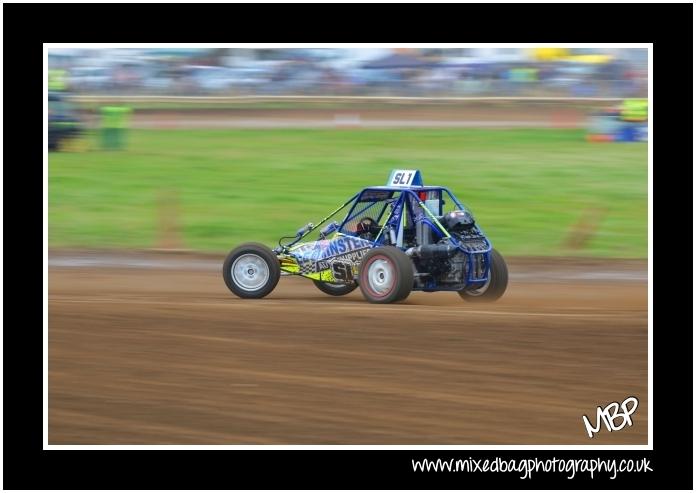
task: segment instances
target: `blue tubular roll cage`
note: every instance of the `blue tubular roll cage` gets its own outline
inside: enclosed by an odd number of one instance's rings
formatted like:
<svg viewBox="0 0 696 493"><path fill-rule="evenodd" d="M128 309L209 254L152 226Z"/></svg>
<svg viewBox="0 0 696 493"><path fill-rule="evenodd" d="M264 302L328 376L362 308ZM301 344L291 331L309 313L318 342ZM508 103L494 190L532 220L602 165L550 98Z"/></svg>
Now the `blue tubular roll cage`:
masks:
<svg viewBox="0 0 696 493"><path fill-rule="evenodd" d="M492 245L479 225L475 225L476 241L467 243L450 234L437 217L420 198L418 192L438 192L440 203L437 211L442 214L443 195L448 196L457 209L468 210L448 188L440 186L424 186L419 184L402 186L381 186L367 187L347 200L342 205L316 224L310 223L295 235L288 244L280 244L275 253L284 252L304 239L313 231L348 207L348 213L333 231L341 235L356 236L355 232L344 230L349 223L380 202L384 202L377 216L372 219L383 224L379 232L371 242L373 247L385 244L389 232L397 231L403 234L403 219L405 213L412 219L412 223L426 224L440 239L447 238L451 244L465 254L467 265L467 273L466 286L481 285L489 280ZM481 276L475 278L475 262L483 261ZM397 243L402 246L403 237L397 234ZM434 285L431 287L438 290L449 289ZM394 182L398 182L398 175L393 175ZM405 250L403 246L398 247Z"/></svg>
<svg viewBox="0 0 696 493"><path fill-rule="evenodd" d="M414 221L425 223L438 235L448 238L451 244L466 254L468 267L466 285L487 283L490 273L490 254L492 247L486 235L477 224L476 228L485 242L485 248L479 248L467 246L451 235L447 231L437 218L420 199L416 192L440 191L440 201L442 201L442 192L446 193L459 210L467 210L448 188L439 186L399 187L382 186L365 188L358 194L352 198L354 202L345 218L340 224L337 230L342 233L353 236L353 232L346 232L344 228L376 203L383 200L385 203L378 216L373 219L379 223L387 207L391 204L391 210L374 241L374 245L381 245L385 243L387 228L393 227L397 229L403 218L403 211L408 209L406 213L410 215ZM360 201L367 192L388 192L388 197L381 200ZM480 277L475 277L474 260L476 255L483 255L485 267ZM419 218L412 208L414 201L424 213ZM358 205L364 203L368 204L364 208ZM412 201L405 201L408 196Z"/></svg>

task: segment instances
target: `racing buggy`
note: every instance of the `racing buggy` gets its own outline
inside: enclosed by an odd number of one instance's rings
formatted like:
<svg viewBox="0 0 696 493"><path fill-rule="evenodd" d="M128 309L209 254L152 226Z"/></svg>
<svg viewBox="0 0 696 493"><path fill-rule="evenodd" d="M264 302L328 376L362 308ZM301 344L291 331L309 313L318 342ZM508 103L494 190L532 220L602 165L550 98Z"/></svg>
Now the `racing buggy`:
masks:
<svg viewBox="0 0 696 493"><path fill-rule="evenodd" d="M274 250L258 243L246 243L231 251L223 263L223 278L228 288L240 298L262 298L272 292L282 275L301 276L312 280L319 290L333 296L346 295L359 287L364 297L371 303L391 303L406 299L412 291L455 291L466 301L495 301L505 293L508 280L507 266L502 256L495 250L469 210L444 186L424 186L420 170L393 170L385 186L374 186L363 189L318 223L309 223L298 230L294 236L282 237Z"/></svg>

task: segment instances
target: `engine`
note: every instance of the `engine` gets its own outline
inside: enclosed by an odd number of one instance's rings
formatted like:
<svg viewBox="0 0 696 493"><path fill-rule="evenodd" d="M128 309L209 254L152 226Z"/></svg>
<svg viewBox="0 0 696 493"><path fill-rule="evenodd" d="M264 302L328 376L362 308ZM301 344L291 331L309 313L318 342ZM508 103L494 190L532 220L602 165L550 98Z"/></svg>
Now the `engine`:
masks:
<svg viewBox="0 0 696 493"><path fill-rule="evenodd" d="M419 246L408 249L406 253L411 257L417 270L416 281L416 286L424 289L433 288L437 285L458 285L464 283L466 278L467 260L466 254L445 239L439 243Z"/></svg>
<svg viewBox="0 0 696 493"><path fill-rule="evenodd" d="M466 284L468 277L478 278L483 277L486 269L484 252L488 250L489 244L485 237L475 225L473 218L467 211L455 211L444 216L441 222L452 236L458 240L462 246L464 251L456 246L447 238L443 238L436 242L432 242L432 231L429 225L423 222L416 225L415 237L411 247L406 250L406 254L412 258L417 271L415 279L416 287L427 290L450 286L455 289ZM469 276L470 267L473 271ZM469 263L471 257L471 268Z"/></svg>

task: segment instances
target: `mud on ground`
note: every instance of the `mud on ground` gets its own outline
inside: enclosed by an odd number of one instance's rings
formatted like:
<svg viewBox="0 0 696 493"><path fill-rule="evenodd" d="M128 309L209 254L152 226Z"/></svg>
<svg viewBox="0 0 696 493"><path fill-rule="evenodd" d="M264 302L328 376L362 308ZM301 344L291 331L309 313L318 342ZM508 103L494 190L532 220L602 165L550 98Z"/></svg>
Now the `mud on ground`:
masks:
<svg viewBox="0 0 696 493"><path fill-rule="evenodd" d="M264 300L240 300L227 290L218 271L210 268L213 259L176 266L183 258L154 267L145 263L56 263L52 255L49 270L49 444L647 444L648 397L647 392L648 356L646 263L590 262L590 266L563 264L554 270L556 277L535 276L535 261L510 262L511 282L506 296L496 304L470 304L451 293L413 293L405 303L387 306L366 304L358 290L343 298L328 297L304 279L282 278L276 290ZM612 433L604 429L589 440L581 418L587 413L594 424L596 408L631 395L641 400L631 426ZM572 276L576 273L632 272L634 276Z"/></svg>

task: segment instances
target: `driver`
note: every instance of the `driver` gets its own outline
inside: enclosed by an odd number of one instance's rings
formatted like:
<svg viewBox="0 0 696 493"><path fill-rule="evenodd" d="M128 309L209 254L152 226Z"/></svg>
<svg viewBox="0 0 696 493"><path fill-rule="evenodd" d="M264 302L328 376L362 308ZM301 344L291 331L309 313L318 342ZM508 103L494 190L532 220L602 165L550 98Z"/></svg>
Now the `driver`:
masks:
<svg viewBox="0 0 696 493"><path fill-rule="evenodd" d="M356 235L361 238L370 240L374 240L381 230L381 226L373 219L369 217L363 217L359 222L356 227Z"/></svg>

